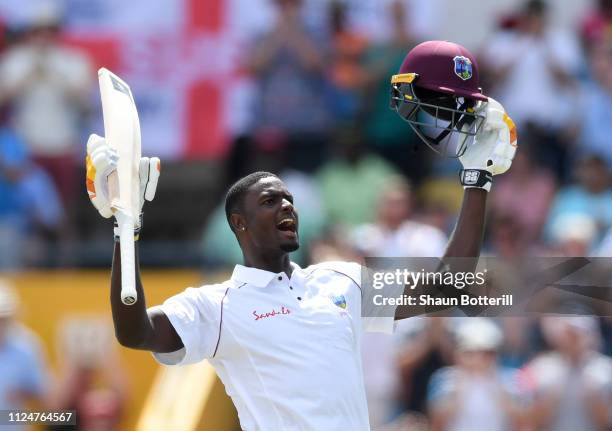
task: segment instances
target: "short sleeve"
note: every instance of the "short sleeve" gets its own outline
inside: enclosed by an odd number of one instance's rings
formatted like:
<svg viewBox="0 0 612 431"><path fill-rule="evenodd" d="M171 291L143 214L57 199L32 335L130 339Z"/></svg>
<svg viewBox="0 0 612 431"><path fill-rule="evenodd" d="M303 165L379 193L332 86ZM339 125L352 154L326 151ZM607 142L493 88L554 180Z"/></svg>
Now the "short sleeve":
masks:
<svg viewBox="0 0 612 431"><path fill-rule="evenodd" d="M380 292L374 288L373 281L373 272L370 268L363 267L361 272L362 290L363 290L361 311L362 319L362 327L365 332L376 332L388 334L392 334L396 330L395 314L397 305L388 305L390 304L381 305L379 301ZM396 297L398 293L403 292L404 286L390 286L387 288L394 291Z"/></svg>
<svg viewBox="0 0 612 431"><path fill-rule="evenodd" d="M230 287L208 286L197 288L188 288L183 292L168 299L160 306L154 307L164 312L173 326L183 343L184 347L178 351L169 353L154 353L155 360L165 365L184 365L196 363L214 356L220 333L221 319L221 309L224 297Z"/></svg>

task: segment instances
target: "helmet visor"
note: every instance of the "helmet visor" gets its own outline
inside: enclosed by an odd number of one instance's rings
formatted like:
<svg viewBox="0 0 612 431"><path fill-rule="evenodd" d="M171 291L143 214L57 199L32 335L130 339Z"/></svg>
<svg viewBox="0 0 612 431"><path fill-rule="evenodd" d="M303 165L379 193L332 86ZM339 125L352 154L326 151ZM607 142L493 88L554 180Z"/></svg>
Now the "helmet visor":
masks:
<svg viewBox="0 0 612 431"><path fill-rule="evenodd" d="M484 117L477 109L482 102L416 87L411 83L392 83L391 108L395 110L401 118L408 122L418 136L433 150L437 153L447 157L460 157L483 125Z"/></svg>

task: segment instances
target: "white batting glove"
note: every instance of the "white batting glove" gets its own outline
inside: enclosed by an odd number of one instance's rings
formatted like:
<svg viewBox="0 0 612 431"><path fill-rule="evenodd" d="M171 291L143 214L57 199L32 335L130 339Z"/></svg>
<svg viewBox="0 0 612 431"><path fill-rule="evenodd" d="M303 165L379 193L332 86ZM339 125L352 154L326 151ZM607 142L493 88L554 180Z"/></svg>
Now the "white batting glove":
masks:
<svg viewBox="0 0 612 431"><path fill-rule="evenodd" d="M480 110L486 117L480 131L475 137L474 142L468 146L464 154L459 158L463 166L460 176L461 182L464 188L482 188L490 192L492 176L502 174L510 168L517 148L517 134L515 125L500 103L490 97L487 103L482 104Z"/></svg>
<svg viewBox="0 0 612 431"><path fill-rule="evenodd" d="M110 218L113 214L109 197L108 182L108 176L116 170L119 158L117 152L107 144L105 139L93 133L88 139L87 146L86 166L87 170L86 177L86 183L88 194L93 205L103 217ZM140 191L140 217L142 213L142 208L145 201L152 201L155 195L160 173L160 159L156 157L151 158L141 157L139 167ZM135 223L136 237L141 227L141 221L139 216Z"/></svg>
<svg viewBox="0 0 612 431"><path fill-rule="evenodd" d="M110 203L107 177L116 170L118 161L118 156L115 150L106 144L105 139L95 134L91 134L87 143L86 168L86 186L89 197L93 205L104 218L110 218L113 214Z"/></svg>

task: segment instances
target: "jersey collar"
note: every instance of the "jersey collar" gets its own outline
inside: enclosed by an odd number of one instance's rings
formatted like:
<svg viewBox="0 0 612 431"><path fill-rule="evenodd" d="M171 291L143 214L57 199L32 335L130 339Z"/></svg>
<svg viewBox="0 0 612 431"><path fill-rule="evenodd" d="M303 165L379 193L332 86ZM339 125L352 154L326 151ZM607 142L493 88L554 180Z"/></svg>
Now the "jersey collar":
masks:
<svg viewBox="0 0 612 431"><path fill-rule="evenodd" d="M258 287L265 287L276 277L285 273L275 273L259 269L238 264L235 267L232 274L231 279L239 283L246 283ZM294 272L297 270L301 269L296 263L290 262Z"/></svg>

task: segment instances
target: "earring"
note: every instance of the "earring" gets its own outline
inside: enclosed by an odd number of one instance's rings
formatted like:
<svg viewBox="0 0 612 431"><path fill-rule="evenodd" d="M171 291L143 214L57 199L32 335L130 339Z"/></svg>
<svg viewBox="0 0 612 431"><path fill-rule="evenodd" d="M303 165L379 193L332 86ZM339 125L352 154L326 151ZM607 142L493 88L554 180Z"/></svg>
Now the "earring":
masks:
<svg viewBox="0 0 612 431"><path fill-rule="evenodd" d="M245 231L246 229L246 227L242 226L240 229L240 231Z"/></svg>

